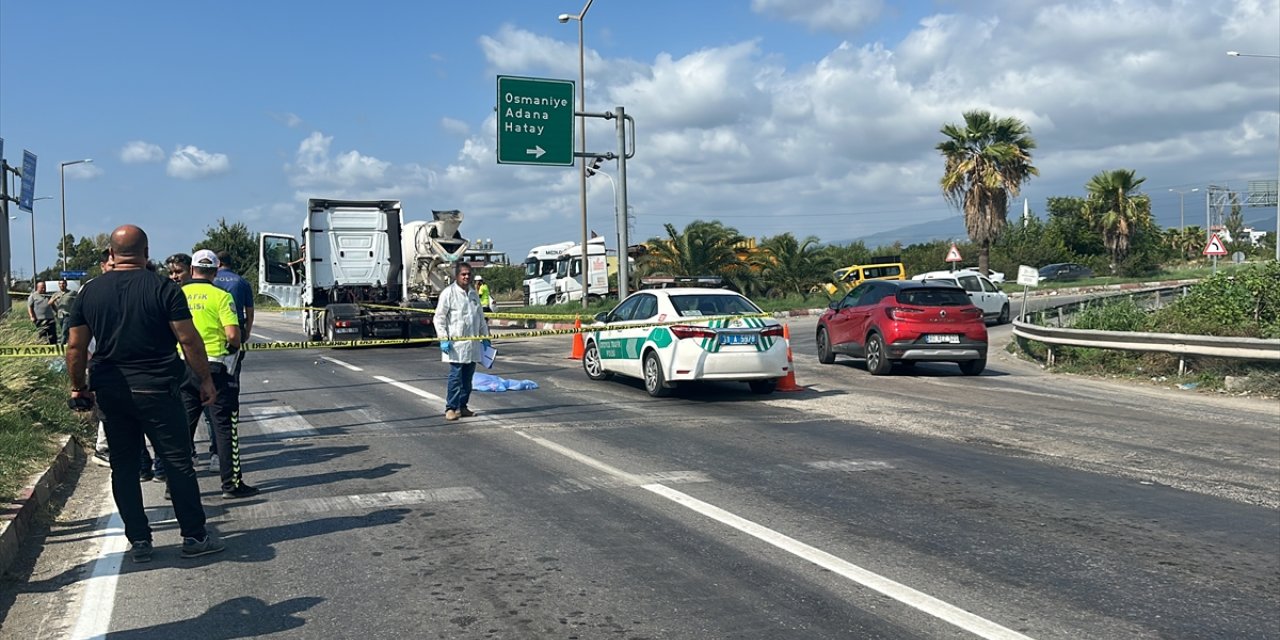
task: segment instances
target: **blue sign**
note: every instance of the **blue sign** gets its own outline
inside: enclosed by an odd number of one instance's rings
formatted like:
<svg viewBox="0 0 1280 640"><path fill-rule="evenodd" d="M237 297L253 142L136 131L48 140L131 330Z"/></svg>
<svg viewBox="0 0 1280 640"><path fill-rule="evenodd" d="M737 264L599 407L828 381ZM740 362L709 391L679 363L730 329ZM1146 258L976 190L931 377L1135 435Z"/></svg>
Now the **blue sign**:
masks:
<svg viewBox="0 0 1280 640"><path fill-rule="evenodd" d="M87 271L61 271L59 276L63 279L79 279L83 278L87 275Z"/></svg>
<svg viewBox="0 0 1280 640"><path fill-rule="evenodd" d="M21 189L19 199L19 208L24 211L31 213L33 204L34 194L34 189L37 161L36 155L28 151L24 150L22 175L21 178Z"/></svg>

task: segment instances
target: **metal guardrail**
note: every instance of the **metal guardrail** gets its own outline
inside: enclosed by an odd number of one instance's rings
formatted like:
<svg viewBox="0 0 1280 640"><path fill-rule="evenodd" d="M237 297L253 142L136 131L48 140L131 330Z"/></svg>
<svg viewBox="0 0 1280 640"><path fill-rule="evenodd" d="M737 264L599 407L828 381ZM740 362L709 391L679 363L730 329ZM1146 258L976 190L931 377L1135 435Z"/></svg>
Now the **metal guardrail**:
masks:
<svg viewBox="0 0 1280 640"><path fill-rule="evenodd" d="M1175 354L1179 356L1179 375L1185 373L1185 357L1191 355L1274 362L1280 362L1280 340L1268 339L1161 333L1091 330L1063 328L1064 317L1095 304L1107 304L1123 296L1147 300L1150 308L1158 308L1164 304L1166 299L1186 292L1186 283L1171 286L1159 287L1069 303L1029 313L1028 317L1039 317L1041 325L1015 319L1013 333L1018 338L1037 341L1048 345L1047 366L1054 365L1054 346L1066 346ZM1047 319L1055 313L1058 327L1043 326Z"/></svg>

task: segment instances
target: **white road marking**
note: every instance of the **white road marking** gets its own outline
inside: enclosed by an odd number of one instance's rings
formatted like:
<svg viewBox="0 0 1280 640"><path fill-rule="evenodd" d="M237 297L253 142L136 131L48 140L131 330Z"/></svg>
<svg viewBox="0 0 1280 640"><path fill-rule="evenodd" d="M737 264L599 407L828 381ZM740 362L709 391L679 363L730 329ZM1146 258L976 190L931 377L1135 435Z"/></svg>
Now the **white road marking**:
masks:
<svg viewBox="0 0 1280 640"><path fill-rule="evenodd" d="M267 342L278 342L279 340L266 335L254 330L251 335L251 342L253 338L259 338Z"/></svg>
<svg viewBox="0 0 1280 640"><path fill-rule="evenodd" d="M376 379L423 398L434 401L440 405L442 412L445 402L444 398L390 378L383 376L372 376Z"/></svg>
<svg viewBox="0 0 1280 640"><path fill-rule="evenodd" d="M472 487L446 487L435 489L409 490L364 494L271 501L255 504L235 505L234 509L212 505L206 507L209 522L224 522L285 517L348 511L356 511L396 506L477 500L483 499L484 495ZM171 506L146 510L153 524L177 522Z"/></svg>
<svg viewBox="0 0 1280 640"><path fill-rule="evenodd" d="M72 640L84 640L105 638L110 625L118 579L124 555L129 547L128 541L125 536L123 522L119 514L112 512L104 529L98 555L93 562L92 572L84 587L81 610L71 636Z"/></svg>
<svg viewBox="0 0 1280 640"><path fill-rule="evenodd" d="M271 407L252 407L243 409L239 425L241 429L252 427L246 431L254 431L280 439L291 437L304 437L320 435L306 419L301 416L289 406L273 406Z"/></svg>
<svg viewBox="0 0 1280 640"><path fill-rule="evenodd" d="M796 556L909 606L988 640L1031 640L1029 637L835 556L676 490L657 483L646 483L645 474L632 474L563 445L508 427L511 432L549 450L615 477L628 486L638 486L698 513L748 534ZM419 396L443 403L439 397L382 375L375 378ZM856 461L829 461L809 464L814 468L836 468L849 470L850 464L865 467L867 463ZM500 424L504 421L493 419Z"/></svg>
<svg viewBox="0 0 1280 640"><path fill-rule="evenodd" d="M352 371L360 372L365 371L360 367L355 366L338 359L326 356L320 356L320 359L325 360L346 368Z"/></svg>
<svg viewBox="0 0 1280 640"><path fill-rule="evenodd" d="M609 475L607 476L594 476L580 479L572 478L551 485L548 490L553 493L566 494L599 489L617 488L627 486L644 486L642 485L626 485L617 477ZM710 482L711 478L701 472L691 471L668 471L638 474L647 483L662 482L670 484L684 484Z"/></svg>
<svg viewBox="0 0 1280 640"><path fill-rule="evenodd" d="M835 556L676 490L659 484L648 484L643 488L714 520L747 534L868 588L983 638L991 640L1031 640L1026 636L902 584L860 567Z"/></svg>
<svg viewBox="0 0 1280 640"><path fill-rule="evenodd" d="M825 471L855 471L888 470L896 468L884 461L868 460L827 460L825 461L816 461L804 463L807 467L818 470Z"/></svg>

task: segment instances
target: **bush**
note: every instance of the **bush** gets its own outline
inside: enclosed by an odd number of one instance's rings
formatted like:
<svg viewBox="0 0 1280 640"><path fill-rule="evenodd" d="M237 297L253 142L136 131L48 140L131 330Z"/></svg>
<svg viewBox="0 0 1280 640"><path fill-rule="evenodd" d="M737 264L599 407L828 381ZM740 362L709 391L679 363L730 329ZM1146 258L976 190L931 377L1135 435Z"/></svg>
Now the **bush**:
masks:
<svg viewBox="0 0 1280 640"><path fill-rule="evenodd" d="M1154 331L1203 335L1280 338L1280 263L1272 262L1246 267L1229 274L1222 272L1207 278L1189 289L1188 294L1156 314L1153 323Z"/></svg>

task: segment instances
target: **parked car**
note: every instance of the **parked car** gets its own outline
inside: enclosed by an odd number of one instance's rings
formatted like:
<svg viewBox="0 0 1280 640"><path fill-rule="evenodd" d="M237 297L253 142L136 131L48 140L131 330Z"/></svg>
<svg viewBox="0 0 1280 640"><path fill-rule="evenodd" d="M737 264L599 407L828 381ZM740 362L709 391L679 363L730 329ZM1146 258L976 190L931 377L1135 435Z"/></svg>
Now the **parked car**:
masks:
<svg viewBox="0 0 1280 640"><path fill-rule="evenodd" d="M742 295L726 289L687 288L640 290L629 296L609 312L598 314L584 337L583 369L592 380L604 380L615 374L642 379L646 392L655 397L668 395L679 382L709 380L747 382L754 393L765 394L774 392L779 380L789 372L789 365L782 324L770 317L752 317L763 314L760 308Z"/></svg>
<svg viewBox="0 0 1280 640"><path fill-rule="evenodd" d="M966 291L974 305L983 310L985 319L996 324L1007 324L1010 319L1010 309L1009 296L1005 293L991 280L976 271L962 270L953 272L940 271L921 274L913 276L912 280L945 282L960 287Z"/></svg>
<svg viewBox="0 0 1280 640"><path fill-rule="evenodd" d="M964 290L950 283L934 280L912 280L908 281L868 281L852 290L843 298L832 303L819 320L816 336L819 362L832 365L839 354L865 359L868 371L875 376L890 373L894 363L908 366L920 361L955 361L965 375L978 375L985 369L988 338L982 310L974 305Z"/></svg>
<svg viewBox="0 0 1280 640"><path fill-rule="evenodd" d="M1085 266L1075 263L1058 263L1045 266L1039 269L1039 281L1065 281L1079 279L1089 278L1093 276L1092 270Z"/></svg>

